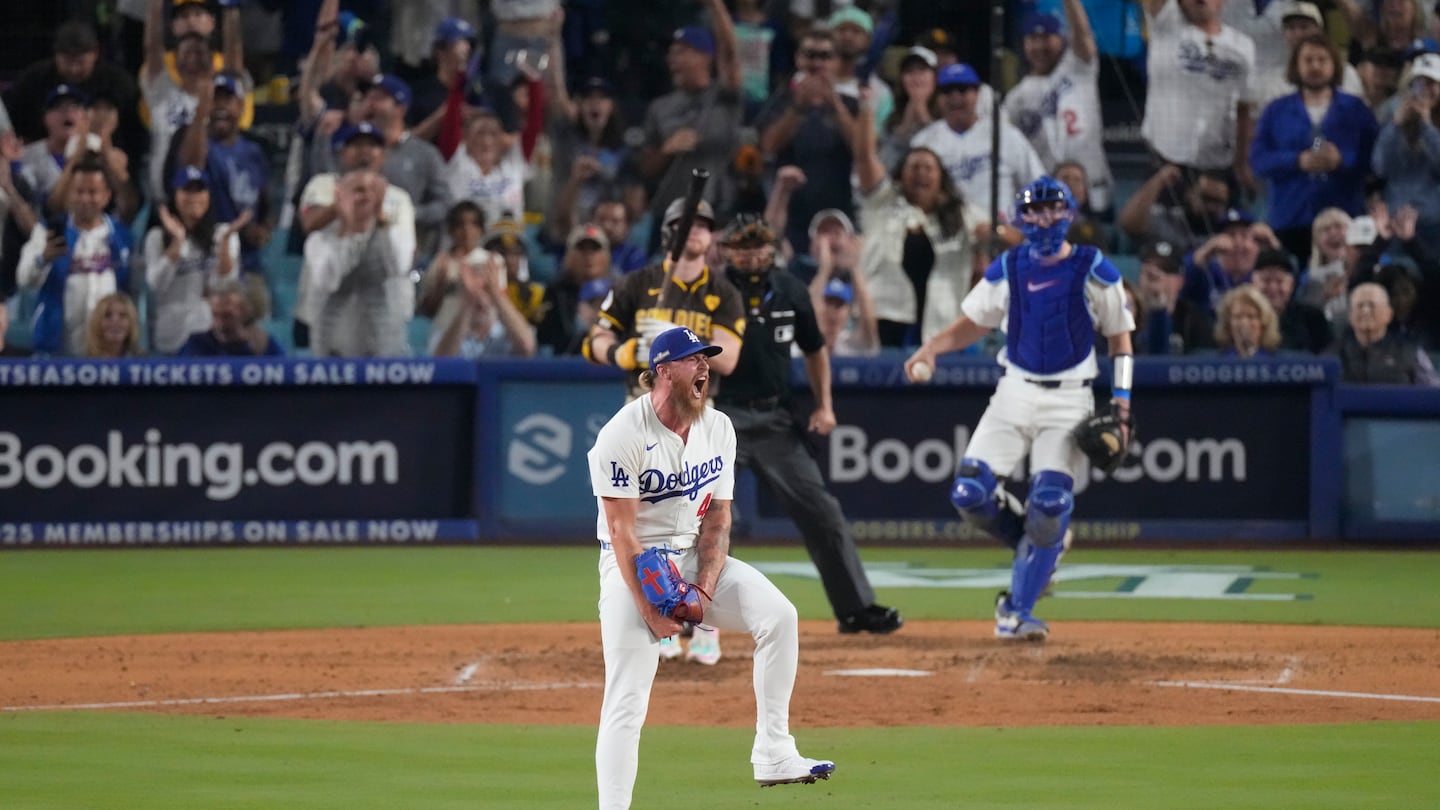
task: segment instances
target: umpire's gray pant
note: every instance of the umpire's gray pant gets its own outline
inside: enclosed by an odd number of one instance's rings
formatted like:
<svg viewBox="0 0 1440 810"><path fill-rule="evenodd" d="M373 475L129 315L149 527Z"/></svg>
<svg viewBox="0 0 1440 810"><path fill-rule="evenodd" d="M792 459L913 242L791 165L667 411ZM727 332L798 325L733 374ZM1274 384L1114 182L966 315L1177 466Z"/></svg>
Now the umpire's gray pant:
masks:
<svg viewBox="0 0 1440 810"><path fill-rule="evenodd" d="M843 618L875 603L875 595L860 561L852 536L837 499L827 490L817 462L806 446L792 414L784 405L762 410L733 405L718 406L731 419L737 434L737 465L748 466L771 491L778 496L802 535L807 551L818 571L828 599L837 618Z"/></svg>

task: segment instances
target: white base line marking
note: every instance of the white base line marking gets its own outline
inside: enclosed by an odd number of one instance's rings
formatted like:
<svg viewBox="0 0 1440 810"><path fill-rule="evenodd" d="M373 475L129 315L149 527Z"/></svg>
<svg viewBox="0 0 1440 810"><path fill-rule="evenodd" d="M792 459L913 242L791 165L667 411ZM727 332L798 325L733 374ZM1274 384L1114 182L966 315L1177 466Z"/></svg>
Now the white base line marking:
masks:
<svg viewBox="0 0 1440 810"><path fill-rule="evenodd" d="M1222 690L1316 696L1411 702L1440 703L1440 697L1402 695L1320 690L1256 686L1249 686L1231 683L1175 681L1163 681L1150 684L1156 686Z"/></svg>
<svg viewBox="0 0 1440 810"><path fill-rule="evenodd" d="M454 684L458 685L462 685L469 681L479 669L479 662L475 662L465 665L454 679Z"/></svg>
<svg viewBox="0 0 1440 810"><path fill-rule="evenodd" d="M360 690L196 698L78 704L64 704L29 706L0 706L0 711L12 712L116 709L192 705L207 705L324 699L474 692L485 691L528 691L562 689L582 689L599 688L603 684L586 682L570 683L551 683L521 684L496 683L484 685Z"/></svg>

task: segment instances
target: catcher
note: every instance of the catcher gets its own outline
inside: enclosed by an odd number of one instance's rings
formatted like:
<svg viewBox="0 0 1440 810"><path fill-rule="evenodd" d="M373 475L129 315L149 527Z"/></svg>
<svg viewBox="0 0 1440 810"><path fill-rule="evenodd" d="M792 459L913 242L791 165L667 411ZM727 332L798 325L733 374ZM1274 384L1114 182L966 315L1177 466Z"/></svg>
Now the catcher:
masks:
<svg viewBox="0 0 1440 810"><path fill-rule="evenodd" d="M1050 628L1032 613L1069 541L1075 477L1083 472L1082 454L1103 470L1113 470L1125 456L1134 428L1130 414L1133 353L1130 335L1135 326L1115 267L1094 247L1072 245L1065 237L1077 209L1066 185L1044 176L1017 193L1013 220L1026 240L1002 253L963 301L961 318L923 344L904 364L908 380L923 383L939 354L965 348L1000 327L1007 339L998 359L1006 370L967 447L951 491L951 502L966 521L1014 548L1011 587L996 599L996 638L1044 641ZM1093 336L1096 330L1106 337L1113 363L1112 396L1108 408L1097 416L1091 386L1098 372ZM1032 478L1024 506L998 483L1013 475L1028 453Z"/></svg>
<svg viewBox="0 0 1440 810"><path fill-rule="evenodd" d="M762 786L826 780L836 767L833 762L802 757L789 730L789 705L798 663L798 625L796 609L777 587L751 566L728 556L737 436L728 416L707 405L711 359L723 349L706 344L689 328L677 327L659 334L649 345L649 363L639 380L647 393L625 405L600 431L588 456L592 488L600 507L596 533L600 542L600 623L606 674L596 751L600 809L629 808L638 768L640 735L659 662L661 639L680 633L683 621L706 622L726 630L745 631L755 638L754 685L757 713L756 734L750 758L755 780Z"/></svg>

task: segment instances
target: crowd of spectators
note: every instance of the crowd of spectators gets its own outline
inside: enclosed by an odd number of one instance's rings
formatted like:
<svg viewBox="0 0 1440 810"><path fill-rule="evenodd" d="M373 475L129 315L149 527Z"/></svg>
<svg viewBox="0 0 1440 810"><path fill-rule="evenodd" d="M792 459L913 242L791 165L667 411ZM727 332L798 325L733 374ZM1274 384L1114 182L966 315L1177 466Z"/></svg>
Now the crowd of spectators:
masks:
<svg viewBox="0 0 1440 810"><path fill-rule="evenodd" d="M987 5L901 0L700 0L660 4L618 0L507 0L399 3L382 0L130 0L113 20L72 19L55 30L51 57L0 72L0 283L2 356L400 355L417 351L470 358L577 355L613 283L658 259L663 215L701 169L718 230L740 213L764 214L787 268L807 285L832 354L867 355L913 346L955 317L961 299L994 254L1019 238L1007 222L1013 190L1046 173L1069 185L1079 206L1070 238L1126 258L1139 354L1335 354L1352 381L1435 383L1430 354L1440 352L1440 45L1435 11L1417 0L1345 0L1323 7L1304 0L1143 0L1146 45L1127 73L1091 25L1108 0L1014 2L1007 14L1010 59L990 64ZM1106 144L1106 120L1118 106L1133 114L1147 156L1120 164ZM1146 78L1102 94L1108 71ZM279 115L287 135L278 142L254 127Z"/></svg>

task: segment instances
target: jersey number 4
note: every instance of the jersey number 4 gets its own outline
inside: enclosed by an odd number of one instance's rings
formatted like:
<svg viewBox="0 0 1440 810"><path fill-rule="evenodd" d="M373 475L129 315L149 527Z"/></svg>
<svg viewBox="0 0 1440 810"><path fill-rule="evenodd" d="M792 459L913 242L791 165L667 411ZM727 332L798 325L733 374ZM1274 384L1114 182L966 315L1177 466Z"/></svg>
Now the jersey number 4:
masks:
<svg viewBox="0 0 1440 810"><path fill-rule="evenodd" d="M712 493L707 493L700 506L697 512L697 517L704 518L708 511L712 497Z"/></svg>

